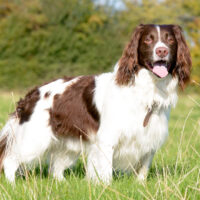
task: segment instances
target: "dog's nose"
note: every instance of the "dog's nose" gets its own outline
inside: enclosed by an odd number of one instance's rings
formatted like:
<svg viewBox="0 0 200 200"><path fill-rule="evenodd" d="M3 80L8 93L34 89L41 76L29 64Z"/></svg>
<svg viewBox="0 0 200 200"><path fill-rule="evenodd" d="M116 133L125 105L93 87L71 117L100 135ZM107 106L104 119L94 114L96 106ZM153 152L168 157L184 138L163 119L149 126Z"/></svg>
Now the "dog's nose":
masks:
<svg viewBox="0 0 200 200"><path fill-rule="evenodd" d="M165 47L159 47L157 48L156 49L156 54L160 57L162 58L167 56L168 54L168 49Z"/></svg>

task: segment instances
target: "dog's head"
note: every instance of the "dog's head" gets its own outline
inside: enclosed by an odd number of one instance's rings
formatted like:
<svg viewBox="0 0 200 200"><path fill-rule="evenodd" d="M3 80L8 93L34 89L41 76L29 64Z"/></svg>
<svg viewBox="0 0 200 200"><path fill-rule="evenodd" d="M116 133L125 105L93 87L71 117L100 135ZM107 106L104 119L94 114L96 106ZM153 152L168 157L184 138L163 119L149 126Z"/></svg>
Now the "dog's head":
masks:
<svg viewBox="0 0 200 200"><path fill-rule="evenodd" d="M146 25L139 25L134 31L130 41L127 46L124 50L123 54L119 62L119 66L116 80L119 85L125 85L129 83L134 77L141 68L145 68L151 71L153 74L161 79L164 78L170 74L173 76L177 76L179 80L179 86L183 89L190 78L191 64L191 59L189 51L180 27L176 25L156 25L148 24Z"/></svg>

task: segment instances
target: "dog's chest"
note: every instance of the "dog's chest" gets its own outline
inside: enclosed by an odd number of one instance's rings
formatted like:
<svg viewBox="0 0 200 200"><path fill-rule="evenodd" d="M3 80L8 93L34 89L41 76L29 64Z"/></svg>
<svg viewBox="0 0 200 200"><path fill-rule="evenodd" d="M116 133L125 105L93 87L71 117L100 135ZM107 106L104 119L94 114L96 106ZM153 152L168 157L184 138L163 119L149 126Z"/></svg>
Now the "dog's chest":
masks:
<svg viewBox="0 0 200 200"><path fill-rule="evenodd" d="M137 96L130 98L125 97L117 100L116 104L121 107L118 110L119 113L116 113L116 118L115 116L117 134L115 135L117 138L116 143L114 149L114 156L113 163L115 168L126 170L131 170L131 168L137 168L138 163L139 163L143 156L150 152L154 152L159 149L166 139L168 134L168 118L169 110L160 108L161 109L155 109L150 116L146 126L144 128L144 120L148 112L147 103L145 104L145 102L139 99L137 94ZM134 99L135 101L130 102L130 99ZM152 99L152 104L152 106L154 102Z"/></svg>
<svg viewBox="0 0 200 200"><path fill-rule="evenodd" d="M115 168L129 171L137 167L141 159L148 153L157 151L162 145L165 141L168 135L168 120L166 114L163 112L159 113L153 113L146 127L143 127L142 123L144 116L137 120L135 118L135 123L129 124L126 121L126 128L121 127L121 131L119 133L117 142L114 147L114 152L113 163ZM140 124L134 124L138 122Z"/></svg>

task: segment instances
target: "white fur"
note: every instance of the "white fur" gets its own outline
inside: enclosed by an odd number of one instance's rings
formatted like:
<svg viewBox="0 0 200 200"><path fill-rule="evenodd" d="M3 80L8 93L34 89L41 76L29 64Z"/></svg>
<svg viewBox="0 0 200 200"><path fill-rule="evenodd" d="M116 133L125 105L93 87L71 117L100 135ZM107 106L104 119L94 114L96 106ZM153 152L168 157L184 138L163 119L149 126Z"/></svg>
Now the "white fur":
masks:
<svg viewBox="0 0 200 200"><path fill-rule="evenodd" d="M12 135L13 140L8 152L4 161L4 166L5 174L9 181L13 182L17 168L23 163L28 163L32 161L36 158L42 159L42 155L47 155L52 169L53 176L60 180L63 180L63 170L73 165L81 153L83 144L83 150L88 154L87 171L87 176L95 181L101 180L107 183L111 181L113 169L118 169L126 171L138 171L138 179L143 180L146 176L154 154L162 145L165 141L168 135L168 124L170 108L176 104L177 100L177 85L178 81L170 75L162 79L157 78L153 73L143 68L136 76L134 85L126 86L118 86L115 81L116 71L112 73L106 73L96 77L96 85L95 89L94 102L101 116L100 122L100 126L95 138L88 142L82 142L77 138L59 138L54 135L49 124L49 113L47 109L51 108L53 103L53 96L56 94L62 94L66 88L80 79L78 78L65 82L61 79L46 85L40 88L40 99L37 103L30 120L20 125L17 119L10 119L7 123L6 127L13 127L11 128L4 128L1 134ZM152 115L147 126L143 128L143 122L148 109L156 102L158 106ZM51 93L49 98L44 98L44 94L50 91ZM116 65L115 69L119 68Z"/></svg>
<svg viewBox="0 0 200 200"><path fill-rule="evenodd" d="M156 26L156 28L158 36L158 40L153 49L153 58L154 62L161 60L160 59L160 58L156 53L156 49L160 47L164 47L167 48L168 52L169 50L169 49L167 45L161 41L160 26ZM162 59L162 60L166 60L166 62L169 58L169 52L168 55L163 58Z"/></svg>

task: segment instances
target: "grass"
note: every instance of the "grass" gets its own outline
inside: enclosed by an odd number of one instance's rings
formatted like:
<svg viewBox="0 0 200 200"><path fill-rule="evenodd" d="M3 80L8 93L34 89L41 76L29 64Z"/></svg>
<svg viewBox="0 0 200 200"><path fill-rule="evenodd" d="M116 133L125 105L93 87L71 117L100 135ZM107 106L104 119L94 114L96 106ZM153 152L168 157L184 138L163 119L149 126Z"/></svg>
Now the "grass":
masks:
<svg viewBox="0 0 200 200"><path fill-rule="evenodd" d="M110 186L100 185L95 186L85 179L85 172L83 162L79 161L73 170L66 170L65 175L66 180L62 182L58 182L49 175L47 167L46 166L42 172L38 168L22 176L18 176L14 187L8 183L2 172L0 179L0 199L38 199L48 199L87 200L94 200L103 199L107 200L138 199L195 199L193 200L200 199L200 96L189 93L183 96L180 96L178 105L172 112L169 126L170 128L170 135L165 145L159 150L154 158L152 166L147 180L145 184L139 184L133 175L114 175L114 180ZM0 128L3 126L10 112L14 110L14 102L20 97L17 95L12 95L4 93L0 95Z"/></svg>

